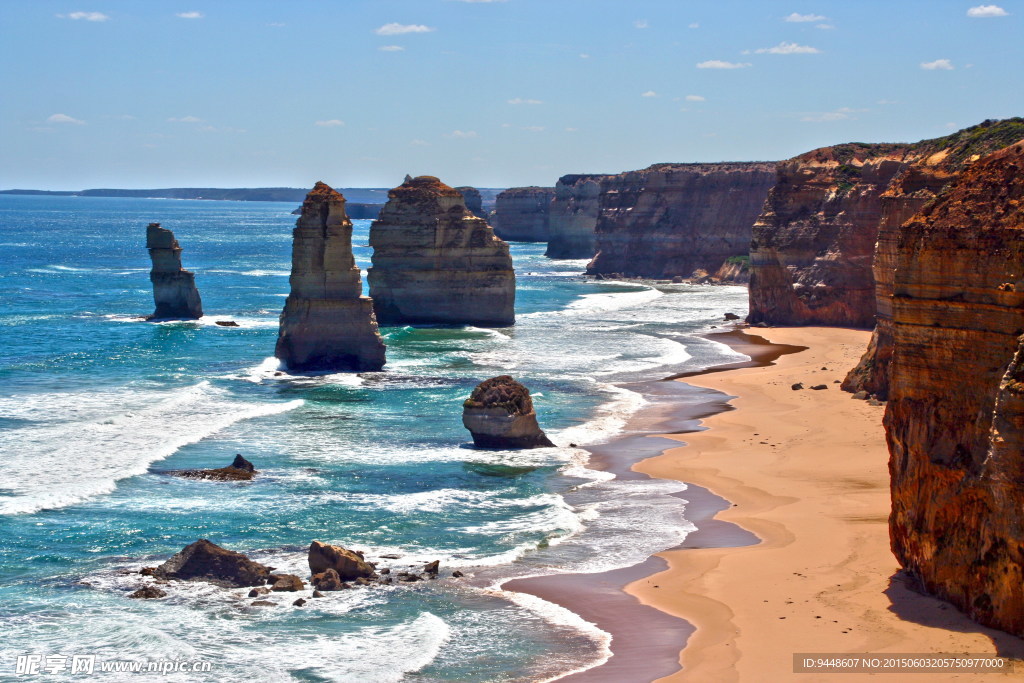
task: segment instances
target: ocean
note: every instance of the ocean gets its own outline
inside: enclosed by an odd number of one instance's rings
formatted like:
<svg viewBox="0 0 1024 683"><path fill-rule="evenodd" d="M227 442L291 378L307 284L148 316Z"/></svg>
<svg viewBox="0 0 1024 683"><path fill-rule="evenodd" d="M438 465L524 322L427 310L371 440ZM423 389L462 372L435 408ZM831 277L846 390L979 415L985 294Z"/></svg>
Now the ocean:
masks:
<svg viewBox="0 0 1024 683"><path fill-rule="evenodd" d="M596 664L608 656L608 636L566 610L498 587L509 578L560 572L593 572L629 566L681 542L693 527L685 515L684 484L657 480L621 481L588 467L586 446L605 442L625 430L632 416L665 398L643 393L645 383L743 357L698 335L721 322L724 312L746 312L745 287L585 280L584 261L546 260L543 244L512 243L517 278L517 324L509 329L384 327L389 363L380 374L281 375L273 354L279 315L288 291L293 204L2 195L0 199L0 580L0 677L14 673L18 658L92 656L98 661L196 660L210 663L217 681L535 681ZM292 608L295 594L272 594L277 607L250 607L246 589L228 590L201 583L173 584L164 600L135 600L125 597L146 581L134 571L156 564L201 537L287 572L308 576L305 550L313 539L359 549L397 570L440 559L441 580L343 591ZM530 388L541 425L558 447L519 451L476 450L461 423L461 404L478 381L508 373ZM195 272L206 315L200 321L151 323L138 320L153 311L145 226L160 221L182 243L184 267ZM226 467L239 452L261 471L252 483L209 482L168 476L167 470ZM355 220L354 253L364 274L369 264L368 220ZM193 673L178 673L161 680L197 680ZM112 672L101 680L136 679Z"/></svg>

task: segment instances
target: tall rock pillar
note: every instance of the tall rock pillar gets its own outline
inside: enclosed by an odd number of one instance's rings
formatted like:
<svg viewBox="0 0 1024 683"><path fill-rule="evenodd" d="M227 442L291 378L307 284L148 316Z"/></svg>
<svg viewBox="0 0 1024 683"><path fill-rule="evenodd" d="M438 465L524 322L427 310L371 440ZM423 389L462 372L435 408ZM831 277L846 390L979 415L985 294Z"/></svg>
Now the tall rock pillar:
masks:
<svg viewBox="0 0 1024 683"><path fill-rule="evenodd" d="M159 223L150 223L147 227L147 245L152 263L150 278L153 285L153 291L156 309L149 319L153 320L166 319L199 319L203 314L200 295L196 287L194 273L183 269L181 262L181 249L172 231L162 228Z"/></svg>

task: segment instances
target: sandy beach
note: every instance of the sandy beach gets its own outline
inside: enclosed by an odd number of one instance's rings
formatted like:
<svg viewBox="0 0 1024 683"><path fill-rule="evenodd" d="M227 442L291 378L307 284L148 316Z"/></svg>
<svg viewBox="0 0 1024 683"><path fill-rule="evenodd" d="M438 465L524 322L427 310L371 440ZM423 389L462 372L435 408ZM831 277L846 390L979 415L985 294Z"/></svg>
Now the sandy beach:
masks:
<svg viewBox="0 0 1024 683"><path fill-rule="evenodd" d="M1024 640L979 626L948 605L915 592L901 574L889 548L887 517L889 510L887 451L881 420L885 408L854 399L836 383L857 360L868 342L868 331L831 328L774 328L752 331L773 343L808 347L779 357L769 366L736 368L683 379L689 384L729 394L733 409L706 417L699 432L661 436L686 443L633 466L636 472L693 483L730 502L714 519L718 527L700 523L681 548L657 554L669 568L628 584L626 591L643 603L685 620L694 628L679 659L682 669L659 680L673 681L858 680L867 674L793 674L794 653L987 653L1018 657L1024 654ZM754 533L761 541L745 545L720 542L736 526ZM985 680L994 674L928 674L928 680ZM747 339L730 341L746 354L758 355ZM790 388L802 381L804 390ZM809 389L824 383L826 390ZM880 674L894 680L899 674Z"/></svg>

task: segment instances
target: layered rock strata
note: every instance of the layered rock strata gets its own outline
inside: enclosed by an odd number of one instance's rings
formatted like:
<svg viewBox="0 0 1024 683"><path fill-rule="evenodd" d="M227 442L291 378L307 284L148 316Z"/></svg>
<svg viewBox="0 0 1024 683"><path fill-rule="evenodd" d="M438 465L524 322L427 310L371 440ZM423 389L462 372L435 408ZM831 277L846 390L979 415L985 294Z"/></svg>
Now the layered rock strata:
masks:
<svg viewBox="0 0 1024 683"><path fill-rule="evenodd" d="M937 201L901 226L895 246L892 309L893 354L890 369L890 398L884 420L889 447L893 505L890 523L892 550L903 567L931 592L951 602L980 622L1024 637L1024 338L1024 147L1024 140L973 163Z"/></svg>
<svg viewBox="0 0 1024 683"><path fill-rule="evenodd" d="M608 176L601 174L583 175L582 174L564 175L557 181L549 211L548 245L545 256L555 259L591 259L596 252L596 238L595 229L599 212L599 197L601 193L601 182Z"/></svg>
<svg viewBox="0 0 1024 683"><path fill-rule="evenodd" d="M499 238L510 241L547 242L549 237L549 212L554 193L553 188L537 187L520 187L505 190L497 195L494 211L490 218L490 223Z"/></svg>
<svg viewBox="0 0 1024 683"><path fill-rule="evenodd" d="M850 371L841 388L851 392L864 391L884 399L888 397L888 369L893 350L891 305L896 249L900 226L938 196L945 187L982 155L998 150L1024 137L1024 119L1018 118L999 121L987 121L945 137L918 143L908 158L908 164L892 181L881 197L881 212L873 263L876 309L876 325L868 348L857 367Z"/></svg>
<svg viewBox="0 0 1024 683"><path fill-rule="evenodd" d="M291 289L281 316L275 356L293 371L379 371L385 363L385 347L379 333L371 299L361 296L362 286L359 269L355 264L351 246L352 224L346 214L344 196L319 181L307 196L293 234Z"/></svg>
<svg viewBox="0 0 1024 683"><path fill-rule="evenodd" d="M466 186L461 186L454 188L462 194L466 207L472 214L479 218L487 219L487 213L483 210L482 196L477 188Z"/></svg>
<svg viewBox="0 0 1024 683"><path fill-rule="evenodd" d="M486 380L478 385L464 403L463 412L463 424L471 432L475 446L483 448L519 449L554 446L539 427L529 392L524 386L509 376L503 375Z"/></svg>
<svg viewBox="0 0 1024 683"><path fill-rule="evenodd" d="M378 321L383 325L414 324L467 324L491 327L512 325L514 320L515 279L508 245L496 236L485 220L476 217L466 208L462 194L430 175L411 178L389 192L389 200L370 229L370 244L373 248L372 266L368 271L370 293Z"/></svg>
<svg viewBox="0 0 1024 683"><path fill-rule="evenodd" d="M182 250L172 231L162 228L159 223L150 223L147 227L147 247L152 261L151 278L156 309L149 319L153 320L168 319L197 319L203 316L201 299L195 284L195 274L182 268L181 257Z"/></svg>
<svg viewBox="0 0 1024 683"><path fill-rule="evenodd" d="M595 227L596 254L586 270L589 275L619 273L632 277L660 278L717 276L737 280L745 279L744 267L752 233L752 227L776 178L776 165L772 162L701 164L662 164L605 178L601 183L598 215Z"/></svg>

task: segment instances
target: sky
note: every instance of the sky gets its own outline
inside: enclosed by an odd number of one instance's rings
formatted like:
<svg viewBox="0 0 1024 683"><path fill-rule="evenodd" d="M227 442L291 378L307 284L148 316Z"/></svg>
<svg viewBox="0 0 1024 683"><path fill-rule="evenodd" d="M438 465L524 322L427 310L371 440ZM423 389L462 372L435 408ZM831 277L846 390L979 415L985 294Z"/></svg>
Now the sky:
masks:
<svg viewBox="0 0 1024 683"><path fill-rule="evenodd" d="M0 189L312 186L319 179L339 187L393 187L408 173L436 175L449 184L485 187L551 185L564 173L619 173L657 163L785 159L820 146L849 142L898 142L937 137L987 119L1024 115L1024 0L693 0L0 0Z"/></svg>

